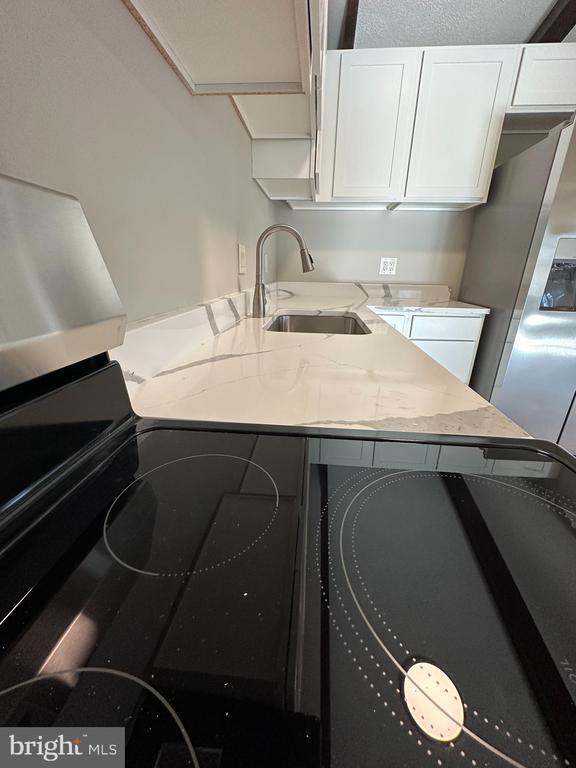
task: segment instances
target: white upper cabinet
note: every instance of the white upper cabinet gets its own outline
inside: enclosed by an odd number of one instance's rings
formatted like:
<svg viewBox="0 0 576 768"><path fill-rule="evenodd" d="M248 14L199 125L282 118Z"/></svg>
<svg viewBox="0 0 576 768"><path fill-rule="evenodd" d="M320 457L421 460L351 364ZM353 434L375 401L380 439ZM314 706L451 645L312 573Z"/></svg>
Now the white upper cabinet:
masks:
<svg viewBox="0 0 576 768"><path fill-rule="evenodd" d="M447 200L484 200L487 196L505 112L509 103L519 58L518 46L433 48L425 50L405 199L422 201L438 199Z"/></svg>
<svg viewBox="0 0 576 768"><path fill-rule="evenodd" d="M572 106L576 104L576 43L563 43L559 44L539 44L526 46L523 52L522 61L513 100L513 107L533 107Z"/></svg>
<svg viewBox="0 0 576 768"><path fill-rule="evenodd" d="M341 53L332 196L336 198L375 198L381 200L395 200L404 193L410 148L410 143L415 110L422 53L419 49L354 50Z"/></svg>
<svg viewBox="0 0 576 768"><path fill-rule="evenodd" d="M576 107L576 42L549 45L502 45L375 49L329 50L317 58L316 87L309 100L312 107L309 135L306 131L305 101L301 95L286 96L299 105L299 116L287 104L281 113L254 95L237 98L236 103L253 137L287 139L310 138L309 184L297 177L298 196L282 197L296 188L291 175L286 189L274 178L274 199L286 199L293 208L319 209L462 210L486 202L506 113L567 111ZM309 6L326 8L319 0L308 0ZM277 144L279 155L285 154L283 146ZM251 104L253 115L249 116L247 106ZM270 187L262 185L268 195Z"/></svg>

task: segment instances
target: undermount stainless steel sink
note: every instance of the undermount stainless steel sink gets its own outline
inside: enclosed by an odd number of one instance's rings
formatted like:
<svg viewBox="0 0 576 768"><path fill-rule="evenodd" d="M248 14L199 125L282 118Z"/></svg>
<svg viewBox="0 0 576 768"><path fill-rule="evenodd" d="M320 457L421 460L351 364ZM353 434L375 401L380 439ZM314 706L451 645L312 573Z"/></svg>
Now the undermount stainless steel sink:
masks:
<svg viewBox="0 0 576 768"><path fill-rule="evenodd" d="M312 333L329 334L370 334L371 332L367 325L356 315L350 312L339 314L309 314L285 313L277 316L266 326L266 330L277 332Z"/></svg>

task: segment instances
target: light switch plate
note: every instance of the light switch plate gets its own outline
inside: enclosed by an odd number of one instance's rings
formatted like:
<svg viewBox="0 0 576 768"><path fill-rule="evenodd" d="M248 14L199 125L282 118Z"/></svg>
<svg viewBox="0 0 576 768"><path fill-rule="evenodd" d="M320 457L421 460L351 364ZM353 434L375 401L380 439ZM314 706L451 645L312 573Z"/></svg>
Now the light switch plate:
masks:
<svg viewBox="0 0 576 768"><path fill-rule="evenodd" d="M397 258L382 257L380 260L380 264L379 275L395 275L397 266Z"/></svg>
<svg viewBox="0 0 576 768"><path fill-rule="evenodd" d="M238 274L245 274L247 270L246 255L246 249L244 244L238 242Z"/></svg>

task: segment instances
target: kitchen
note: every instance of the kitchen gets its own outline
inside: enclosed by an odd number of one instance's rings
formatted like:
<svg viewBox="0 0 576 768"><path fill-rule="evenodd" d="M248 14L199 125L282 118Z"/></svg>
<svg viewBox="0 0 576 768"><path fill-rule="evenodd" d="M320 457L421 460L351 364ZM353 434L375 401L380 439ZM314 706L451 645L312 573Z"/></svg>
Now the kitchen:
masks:
<svg viewBox="0 0 576 768"><path fill-rule="evenodd" d="M426 10L418 3L395 6L385 0L263 0L208 2L24 0L3 7L0 92L3 120L0 143L0 433L4 470L1 510L0 703L2 766L49 759L47 740L112 740L117 754L97 758L114 766L191 766L570 765L575 761L576 481L574 334L576 37L573 2L535 2L465 10L452 0Z"/></svg>

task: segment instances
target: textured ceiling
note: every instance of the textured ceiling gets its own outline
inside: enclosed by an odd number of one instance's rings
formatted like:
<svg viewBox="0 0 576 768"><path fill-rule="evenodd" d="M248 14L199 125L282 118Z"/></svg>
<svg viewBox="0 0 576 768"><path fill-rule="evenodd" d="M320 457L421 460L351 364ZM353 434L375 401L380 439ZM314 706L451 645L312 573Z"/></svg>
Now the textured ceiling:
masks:
<svg viewBox="0 0 576 768"><path fill-rule="evenodd" d="M359 0L359 8L355 44L355 48L409 46L519 43L526 42L553 5L556 0L401 0ZM330 0L330 10L334 3L332 30L336 26L341 10L341 0ZM336 36L333 30L331 44Z"/></svg>

